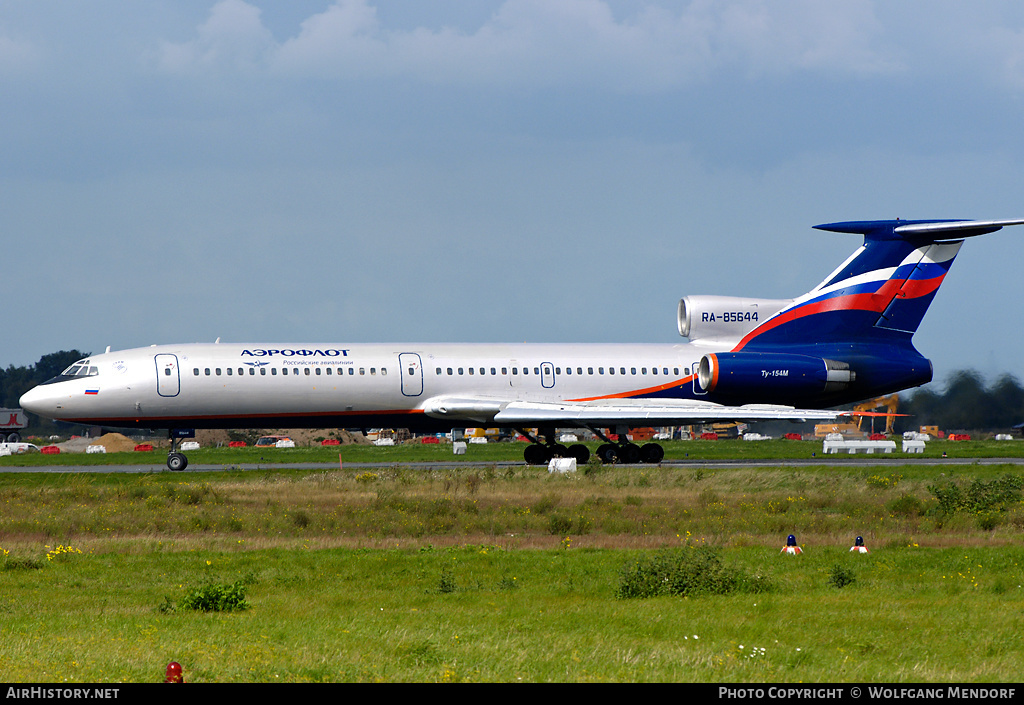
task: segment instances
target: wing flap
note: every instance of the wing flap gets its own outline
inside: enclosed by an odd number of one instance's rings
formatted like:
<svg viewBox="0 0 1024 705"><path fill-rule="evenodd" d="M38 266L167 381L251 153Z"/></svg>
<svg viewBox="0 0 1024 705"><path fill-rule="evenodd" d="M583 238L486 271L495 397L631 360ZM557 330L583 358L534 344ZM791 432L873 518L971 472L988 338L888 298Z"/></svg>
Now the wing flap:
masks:
<svg viewBox="0 0 1024 705"><path fill-rule="evenodd" d="M757 404L731 406L685 400L677 401L619 400L615 403L601 402L540 402L518 401L510 402L492 418L498 424L519 425L555 424L570 426L599 426L635 423L639 425L659 424L664 425L722 421L809 420L833 420L845 414L840 411L799 409L789 406Z"/></svg>

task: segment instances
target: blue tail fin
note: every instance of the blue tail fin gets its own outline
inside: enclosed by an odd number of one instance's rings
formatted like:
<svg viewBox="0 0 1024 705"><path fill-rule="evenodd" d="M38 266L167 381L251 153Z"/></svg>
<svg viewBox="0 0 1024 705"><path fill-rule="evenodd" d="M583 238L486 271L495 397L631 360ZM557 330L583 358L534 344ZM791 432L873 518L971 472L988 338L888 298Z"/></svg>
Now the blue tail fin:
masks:
<svg viewBox="0 0 1024 705"><path fill-rule="evenodd" d="M759 351L817 344L833 345L873 343L907 345L920 323L966 237L993 232L1005 225L1022 224L1024 220L1004 221L914 221L890 220L848 222L819 225L816 229L864 235L864 244L820 284L750 332L734 350Z"/></svg>

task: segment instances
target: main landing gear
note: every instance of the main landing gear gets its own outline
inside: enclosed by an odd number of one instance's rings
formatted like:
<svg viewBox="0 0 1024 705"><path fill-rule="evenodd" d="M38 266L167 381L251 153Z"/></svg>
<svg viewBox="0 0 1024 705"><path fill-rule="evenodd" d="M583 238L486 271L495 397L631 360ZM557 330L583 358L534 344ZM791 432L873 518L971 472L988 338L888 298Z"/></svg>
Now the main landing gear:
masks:
<svg viewBox="0 0 1024 705"><path fill-rule="evenodd" d="M562 444L554 442L555 432L553 428L545 428L540 431L539 436L543 437L543 441L520 428L520 433L530 440L531 444L524 449L524 458L528 465L546 465L554 458L575 458L578 464L586 464L590 458L590 450L583 444L574 444L568 447Z"/></svg>
<svg viewBox="0 0 1024 705"><path fill-rule="evenodd" d="M627 440L628 428L620 427L616 431L620 440L616 444L597 428L591 428L593 433L606 442L597 449L597 454L603 463L609 464L617 461L626 464L633 464L637 463L654 464L660 463L664 457L664 449L658 443L647 443L641 446Z"/></svg>
<svg viewBox="0 0 1024 705"><path fill-rule="evenodd" d="M597 456L604 463L609 464L617 462L625 464L633 464L637 463L654 464L660 463L664 457L664 449L658 443L647 443L641 446L626 440L628 428L616 429L621 440L615 443L597 428L589 429L605 442L597 449ZM547 465L553 457L575 458L578 464L586 464L590 458L590 450L582 444L575 444L568 447L552 440L555 436L553 428L544 429L538 434L543 440L530 434L523 430L519 432L530 440L531 444L524 451L524 458L528 465Z"/></svg>

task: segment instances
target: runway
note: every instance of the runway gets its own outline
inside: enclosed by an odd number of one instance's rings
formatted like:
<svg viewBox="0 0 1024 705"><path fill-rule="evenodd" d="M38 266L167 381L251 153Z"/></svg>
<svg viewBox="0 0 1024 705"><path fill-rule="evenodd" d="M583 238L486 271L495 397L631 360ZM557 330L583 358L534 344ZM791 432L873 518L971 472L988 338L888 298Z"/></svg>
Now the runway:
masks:
<svg viewBox="0 0 1024 705"><path fill-rule="evenodd" d="M623 469L690 468L696 469L793 468L826 466L843 467L879 467L924 466L935 467L973 465L985 466L998 465L1024 466L1024 458L924 458L890 457L875 455L859 455L850 457L837 456L806 459L732 460L671 459L655 464L612 465L608 470ZM82 465L2 467L0 473L151 473L170 472L163 463L139 465ZM362 462L344 463L342 469L378 469L400 468L428 470L466 469L484 467L511 468L528 468L523 461L470 462L464 461L446 462ZM340 469L337 463L266 463L262 464L190 464L182 474L195 472L299 470L324 471ZM535 466L539 472L545 466Z"/></svg>

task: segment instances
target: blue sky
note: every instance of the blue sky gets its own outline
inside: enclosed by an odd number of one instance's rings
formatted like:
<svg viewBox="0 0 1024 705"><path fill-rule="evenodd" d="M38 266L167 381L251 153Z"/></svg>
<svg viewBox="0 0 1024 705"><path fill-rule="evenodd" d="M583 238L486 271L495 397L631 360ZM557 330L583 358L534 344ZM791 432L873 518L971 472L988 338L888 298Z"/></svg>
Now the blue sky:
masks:
<svg viewBox="0 0 1024 705"><path fill-rule="evenodd" d="M675 303L686 293L788 298L809 290L860 244L858 237L813 231L815 223L880 218L1022 218L1024 210L1024 5L1014 2L900 2L564 0L300 0L284 3L235 0L0 2L0 195L7 333L0 338L0 365L24 365L58 349L101 350L192 341L343 342L407 341L676 342ZM937 380L963 367L1024 378L1020 329L1022 226L968 241L914 341L935 364Z"/></svg>

